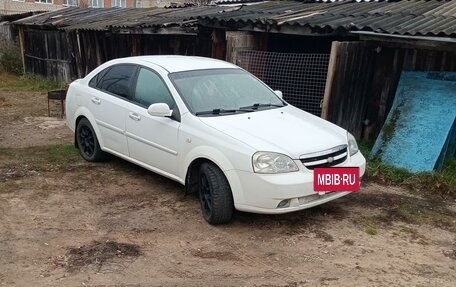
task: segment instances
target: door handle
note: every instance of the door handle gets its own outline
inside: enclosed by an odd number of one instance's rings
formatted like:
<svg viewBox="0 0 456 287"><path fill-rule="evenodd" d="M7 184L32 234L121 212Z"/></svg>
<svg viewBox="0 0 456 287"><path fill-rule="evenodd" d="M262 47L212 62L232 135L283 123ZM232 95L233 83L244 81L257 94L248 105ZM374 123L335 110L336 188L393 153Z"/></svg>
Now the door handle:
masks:
<svg viewBox="0 0 456 287"><path fill-rule="evenodd" d="M101 101L100 99L96 97L92 97L91 100L94 104L100 105Z"/></svg>
<svg viewBox="0 0 456 287"><path fill-rule="evenodd" d="M138 114L131 112L130 111L129 116L130 118L136 121L140 121L141 118Z"/></svg>

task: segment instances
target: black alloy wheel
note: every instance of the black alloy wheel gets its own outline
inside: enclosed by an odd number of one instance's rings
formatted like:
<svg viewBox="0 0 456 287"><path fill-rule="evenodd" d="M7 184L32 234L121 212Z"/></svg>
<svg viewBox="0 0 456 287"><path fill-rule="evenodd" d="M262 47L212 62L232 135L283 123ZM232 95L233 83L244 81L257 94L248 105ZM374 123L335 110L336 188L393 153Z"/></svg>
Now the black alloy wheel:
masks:
<svg viewBox="0 0 456 287"><path fill-rule="evenodd" d="M105 160L107 158L107 154L101 150L98 140L92 126L86 118L82 118L78 123L76 130L76 143L79 150L81 156L86 160L92 162L96 162Z"/></svg>
<svg viewBox="0 0 456 287"><path fill-rule="evenodd" d="M208 162L204 162L200 167L198 182L198 189L201 208L204 219L209 223L215 225L229 222L232 218L234 211L234 207L233 198L230 186L222 170L218 168L215 164Z"/></svg>

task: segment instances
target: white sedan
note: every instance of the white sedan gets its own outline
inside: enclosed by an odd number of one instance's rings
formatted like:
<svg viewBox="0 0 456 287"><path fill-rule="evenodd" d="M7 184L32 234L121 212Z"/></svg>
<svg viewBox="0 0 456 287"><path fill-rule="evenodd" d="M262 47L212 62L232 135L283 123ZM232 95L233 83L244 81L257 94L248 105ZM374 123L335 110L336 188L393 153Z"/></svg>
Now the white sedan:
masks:
<svg viewBox="0 0 456 287"><path fill-rule="evenodd" d="M75 133L75 144L84 160L100 161L106 158L106 153L115 155L185 185L187 193L198 192L203 216L211 225L229 222L235 210L259 213L278 214L300 210L318 205L345 195L349 192L326 193L316 193L313 188L313 169L320 166L359 167L359 176L364 175L366 161L359 151L355 140L346 130L288 104L283 100L279 91L274 91L248 72L230 63L208 58L180 56L142 56L112 60L98 67L84 78L74 81L67 92L66 105L67 124Z"/></svg>

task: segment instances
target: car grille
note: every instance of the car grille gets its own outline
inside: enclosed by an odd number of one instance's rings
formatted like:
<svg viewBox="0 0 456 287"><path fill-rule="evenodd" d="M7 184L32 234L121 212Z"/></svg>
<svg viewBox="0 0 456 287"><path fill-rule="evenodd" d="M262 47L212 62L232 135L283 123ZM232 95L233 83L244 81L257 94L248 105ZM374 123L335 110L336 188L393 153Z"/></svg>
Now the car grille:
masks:
<svg viewBox="0 0 456 287"><path fill-rule="evenodd" d="M341 145L335 147L328 150L307 154L300 157L300 160L306 168L312 170L319 167L329 167L337 165L343 163L347 158L348 151L347 149L347 145Z"/></svg>

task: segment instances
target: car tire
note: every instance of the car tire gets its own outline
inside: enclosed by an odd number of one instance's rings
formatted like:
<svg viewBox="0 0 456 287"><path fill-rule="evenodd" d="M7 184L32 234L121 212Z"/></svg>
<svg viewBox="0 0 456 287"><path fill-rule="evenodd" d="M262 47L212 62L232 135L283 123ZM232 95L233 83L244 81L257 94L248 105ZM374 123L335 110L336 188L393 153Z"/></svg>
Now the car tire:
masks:
<svg viewBox="0 0 456 287"><path fill-rule="evenodd" d="M198 183L198 187L200 203L204 219L209 223L214 225L226 223L232 219L234 208L232 193L228 182L223 172L214 164L206 162L200 165Z"/></svg>
<svg viewBox="0 0 456 287"><path fill-rule="evenodd" d="M107 159L107 154L101 150L97 137L92 126L89 121L85 117L78 122L76 130L76 144L79 150L80 155L87 161L92 162L98 162L103 161Z"/></svg>

